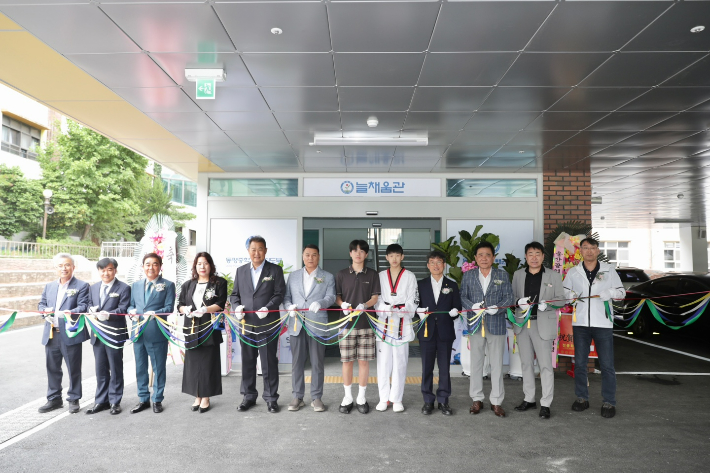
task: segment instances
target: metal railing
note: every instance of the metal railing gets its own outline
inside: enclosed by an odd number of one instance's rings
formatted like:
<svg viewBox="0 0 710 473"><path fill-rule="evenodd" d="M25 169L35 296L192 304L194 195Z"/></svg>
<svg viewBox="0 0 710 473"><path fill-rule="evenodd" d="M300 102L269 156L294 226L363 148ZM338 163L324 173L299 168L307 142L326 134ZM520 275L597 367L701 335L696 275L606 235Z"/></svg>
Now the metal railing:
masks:
<svg viewBox="0 0 710 473"><path fill-rule="evenodd" d="M26 158L31 159L37 161L37 153L24 149L17 145L8 142L2 141L0 144L0 150L4 151Z"/></svg>
<svg viewBox="0 0 710 473"><path fill-rule="evenodd" d="M103 242L101 248L101 258L107 257L112 258L133 258L136 248L140 248L140 242Z"/></svg>
<svg viewBox="0 0 710 473"><path fill-rule="evenodd" d="M101 252L101 248L86 246L56 243L40 243L28 242L0 241L0 257L28 258L41 259L52 259L57 253L67 253L74 255L82 256L90 260L98 260Z"/></svg>

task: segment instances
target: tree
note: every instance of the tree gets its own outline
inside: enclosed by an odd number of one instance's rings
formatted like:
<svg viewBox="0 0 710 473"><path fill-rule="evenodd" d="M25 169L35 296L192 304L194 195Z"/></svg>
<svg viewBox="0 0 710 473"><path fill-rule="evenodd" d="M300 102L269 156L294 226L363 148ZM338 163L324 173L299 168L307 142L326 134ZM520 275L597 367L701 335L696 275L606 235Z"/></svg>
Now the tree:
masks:
<svg viewBox="0 0 710 473"><path fill-rule="evenodd" d="M22 231L31 231L41 227L41 220L43 216L43 205L42 186L39 181L26 178L19 167L9 167L0 163L0 236L10 239L13 235Z"/></svg>
<svg viewBox="0 0 710 473"><path fill-rule="evenodd" d="M140 182L146 179L145 169L148 163L147 159L99 134L72 121L68 121L68 132L64 134L59 133L55 143L49 143L38 155L43 174L42 185L53 191L52 203L56 212L48 219L48 237L53 238L63 238L77 231L81 233L81 240L91 237L96 240L114 238L125 231L125 227L131 217L141 213L137 198L140 192Z"/></svg>

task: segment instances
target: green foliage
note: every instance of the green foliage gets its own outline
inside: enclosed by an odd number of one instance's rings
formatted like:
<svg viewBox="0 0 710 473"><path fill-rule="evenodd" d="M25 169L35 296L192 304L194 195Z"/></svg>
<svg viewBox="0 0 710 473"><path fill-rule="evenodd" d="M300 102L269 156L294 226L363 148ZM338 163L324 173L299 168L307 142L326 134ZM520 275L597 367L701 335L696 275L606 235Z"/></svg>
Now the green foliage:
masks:
<svg viewBox="0 0 710 473"><path fill-rule="evenodd" d="M511 282L512 282L514 273L519 269L525 267L524 262L521 262L521 259L516 257L511 253L506 253L504 260L505 264L504 269L508 274Z"/></svg>
<svg viewBox="0 0 710 473"><path fill-rule="evenodd" d="M90 260L98 260L102 249L93 242L89 240L82 241L78 241L68 238L55 240L47 239L37 238L37 243L48 245L52 245L51 250L52 254L61 253L68 253L74 255L81 255Z"/></svg>
<svg viewBox="0 0 710 473"><path fill-rule="evenodd" d="M291 265L287 267L284 267L284 263L283 260L280 260L278 264L283 270L283 274L285 275L290 273L292 272L292 268L293 266Z"/></svg>
<svg viewBox="0 0 710 473"><path fill-rule="evenodd" d="M559 225L549 233L545 240L544 246L545 248L545 254L544 265L552 268L554 260L554 240L563 232L573 236L583 234L588 237L592 237L598 241L600 238L598 233L594 232L591 224L578 221L569 221ZM607 256L602 251L598 256L598 261L608 262Z"/></svg>
<svg viewBox="0 0 710 473"><path fill-rule="evenodd" d="M461 248L455 241L455 237L452 237L440 243L432 243L431 247L436 250L441 251L446 257L445 263L450 267L447 276L456 281L460 285L463 273L460 267L458 267L458 259Z"/></svg>
<svg viewBox="0 0 710 473"><path fill-rule="evenodd" d="M10 239L14 234L24 231L41 230L43 210L42 184L38 181L25 178L19 167L9 167L0 163L0 236Z"/></svg>
<svg viewBox="0 0 710 473"><path fill-rule="evenodd" d="M499 236L489 233L484 233L479 236L478 233L482 229L483 225L477 225L472 235L465 230L459 231L461 249L460 254L467 262L475 262L475 249L478 244L484 241L490 242L494 248L498 247L500 240ZM493 267L498 267L498 263L494 263Z"/></svg>

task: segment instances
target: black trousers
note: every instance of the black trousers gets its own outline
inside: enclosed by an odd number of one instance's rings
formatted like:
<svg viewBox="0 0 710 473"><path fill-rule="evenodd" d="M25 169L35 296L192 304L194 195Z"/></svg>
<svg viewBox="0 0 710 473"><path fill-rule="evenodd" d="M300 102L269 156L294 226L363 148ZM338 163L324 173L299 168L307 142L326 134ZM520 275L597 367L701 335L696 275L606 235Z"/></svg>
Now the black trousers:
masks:
<svg viewBox="0 0 710 473"><path fill-rule="evenodd" d="M123 362L123 349L115 349L108 347L98 340L93 346L97 384L95 399L95 403L101 403L120 404L123 395L124 385Z"/></svg>
<svg viewBox="0 0 710 473"><path fill-rule="evenodd" d="M278 348L278 339L277 339L258 349L241 342L242 368L242 379L240 391L246 400L256 400L258 396L256 388L257 369L256 368L257 356L261 356L260 357L264 388L262 398L267 402L277 401L278 395L279 380L277 350Z"/></svg>
<svg viewBox="0 0 710 473"><path fill-rule="evenodd" d="M81 373L82 361L82 344L68 345L64 343L60 334L55 332L53 338L49 339L45 347L46 363L48 382L47 399L50 400L61 398L62 394L62 380L63 376L62 367L62 359L66 364L70 382L66 400L72 401L81 399L82 395Z"/></svg>
<svg viewBox="0 0 710 473"><path fill-rule="evenodd" d="M425 403L432 403L436 400L442 404L446 404L451 394L450 361L453 341L439 341L435 334L430 341L420 341L420 347L422 363L422 379L421 390ZM435 396L433 392L433 373L435 361L437 362L439 371L439 377L438 388Z"/></svg>

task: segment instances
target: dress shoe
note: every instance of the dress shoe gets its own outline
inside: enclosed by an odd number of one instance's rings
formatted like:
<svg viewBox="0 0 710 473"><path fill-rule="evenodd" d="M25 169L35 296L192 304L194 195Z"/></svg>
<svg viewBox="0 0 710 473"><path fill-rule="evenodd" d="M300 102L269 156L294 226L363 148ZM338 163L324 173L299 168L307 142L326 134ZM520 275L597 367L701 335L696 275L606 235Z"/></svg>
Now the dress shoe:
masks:
<svg viewBox="0 0 710 473"><path fill-rule="evenodd" d="M320 398L316 399L314 399L311 403L311 407L313 407L315 412L321 412L325 411L325 406Z"/></svg>
<svg viewBox="0 0 710 473"><path fill-rule="evenodd" d="M425 403L422 408L421 410L422 414L426 415L430 415L433 411L434 407L434 404L432 403Z"/></svg>
<svg viewBox="0 0 710 473"><path fill-rule="evenodd" d="M536 402L532 402L523 401L522 403L514 408L517 411L521 412L525 411L529 409L534 409L537 407Z"/></svg>
<svg viewBox="0 0 710 473"><path fill-rule="evenodd" d="M69 413L74 414L74 413L78 413L80 410L79 400L70 400L69 403Z"/></svg>
<svg viewBox="0 0 710 473"><path fill-rule="evenodd" d="M208 404L206 407L199 406L199 413L203 413L207 412L210 408L212 406Z"/></svg>
<svg viewBox="0 0 710 473"><path fill-rule="evenodd" d="M443 403L438 403L438 409L443 413L441 414L449 416L453 414L453 411L451 407L447 403L441 404Z"/></svg>
<svg viewBox="0 0 710 473"><path fill-rule="evenodd" d="M269 413L278 413L280 410L279 405L278 407L277 401L269 401L271 402L267 402L267 409Z"/></svg>
<svg viewBox="0 0 710 473"><path fill-rule="evenodd" d="M393 412L398 412L396 413L402 412L405 410L403 404L400 402L394 402L393 405Z"/></svg>
<svg viewBox="0 0 710 473"><path fill-rule="evenodd" d="M539 417L546 419L549 419L550 417L550 408L545 406L541 406L539 414Z"/></svg>
<svg viewBox="0 0 710 473"><path fill-rule="evenodd" d="M38 412L41 413L46 413L56 409L62 408L63 406L63 402L61 398L54 398L56 399L49 400L43 406L39 407Z"/></svg>
<svg viewBox="0 0 710 473"><path fill-rule="evenodd" d="M507 415L506 414L503 408L499 405L491 405L491 409L495 414L496 416L500 417L504 417Z"/></svg>
<svg viewBox="0 0 710 473"><path fill-rule="evenodd" d="M602 407L601 409L601 413L602 417L609 418L611 418L615 416L615 406L605 402Z"/></svg>
<svg viewBox="0 0 710 473"><path fill-rule="evenodd" d="M345 414L349 414L351 411L354 405L354 404L352 401L350 404L346 405L340 405L339 408L339 412Z"/></svg>
<svg viewBox="0 0 710 473"><path fill-rule="evenodd" d="M376 410L382 412L386 411L389 405L389 402L387 401L380 401L376 406Z"/></svg>
<svg viewBox="0 0 710 473"><path fill-rule="evenodd" d="M573 403L572 408L572 410L575 411L580 412L585 410L589 408L589 403L588 401L581 398L579 398Z"/></svg>
<svg viewBox="0 0 710 473"><path fill-rule="evenodd" d="M247 411L252 407L256 405L256 401L252 400L244 399L237 409L239 412L243 412Z"/></svg>
<svg viewBox="0 0 710 473"><path fill-rule="evenodd" d="M87 415L91 415L102 411L110 408L110 404L108 403L96 403L93 407L85 411Z"/></svg>
<svg viewBox="0 0 710 473"><path fill-rule="evenodd" d="M199 410L200 406L199 404L195 404L197 405L192 405L190 410L194 412Z"/></svg>
<svg viewBox="0 0 710 473"><path fill-rule="evenodd" d="M138 413L146 409L150 408L150 403L151 402L148 401L144 402L140 402L130 411L132 415L133 414Z"/></svg>
<svg viewBox="0 0 710 473"><path fill-rule="evenodd" d="M153 405L153 412L155 413L159 413L163 412L162 402L154 402Z"/></svg>
<svg viewBox="0 0 710 473"><path fill-rule="evenodd" d="M357 409L361 414L365 414L369 413L370 409L369 405L366 401L364 404L357 404Z"/></svg>
<svg viewBox="0 0 710 473"><path fill-rule="evenodd" d="M288 411L298 411L300 408L305 406L305 404L302 399L298 398L294 398L288 405L287 407Z"/></svg>
<svg viewBox="0 0 710 473"><path fill-rule="evenodd" d="M110 406L110 415L117 415L121 413L122 411L120 404L115 404Z"/></svg>
<svg viewBox="0 0 710 473"><path fill-rule="evenodd" d="M479 413L484 406L483 402L481 401L474 401L469 410L470 414L479 414Z"/></svg>

